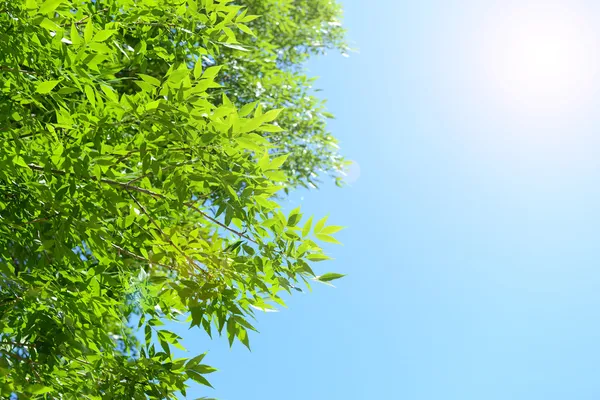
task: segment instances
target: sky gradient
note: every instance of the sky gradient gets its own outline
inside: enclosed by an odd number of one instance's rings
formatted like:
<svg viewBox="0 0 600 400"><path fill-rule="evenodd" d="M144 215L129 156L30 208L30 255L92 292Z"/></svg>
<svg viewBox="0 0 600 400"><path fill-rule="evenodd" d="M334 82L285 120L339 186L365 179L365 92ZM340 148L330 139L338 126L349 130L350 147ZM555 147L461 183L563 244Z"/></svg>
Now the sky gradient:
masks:
<svg viewBox="0 0 600 400"><path fill-rule="evenodd" d="M595 48L600 32L592 23L600 19L600 5L590 1L388 0L342 0L350 42L361 51L346 58L334 54L312 61L308 67L336 117L329 128L341 141L342 152L360 166L360 175L350 187L340 189L328 184L318 191L293 193L287 206L301 205L305 215L330 215L330 223L349 227L338 235L344 246L329 247L335 261L317 265L319 272L333 271L348 274L334 289L320 284L311 294L294 295L281 313L259 315L259 334L251 335L252 354L237 342L231 351L224 338L210 342L200 330L184 333L186 346L193 352L210 351L205 361L221 370L210 377L217 390L193 390L191 395L213 396L225 400L369 400L373 399L432 400L597 400L600 396L598 365L600 358L600 284L599 253L600 213L599 100ZM563 40L558 53L542 53L551 64L565 56L577 60L553 71L519 58L511 72L495 74L493 66L524 50L512 52L511 37L530 37L547 38L546 31ZM514 31L508 21L521 21ZM539 78L533 87L521 87ZM517 65L534 70L524 72Z"/></svg>

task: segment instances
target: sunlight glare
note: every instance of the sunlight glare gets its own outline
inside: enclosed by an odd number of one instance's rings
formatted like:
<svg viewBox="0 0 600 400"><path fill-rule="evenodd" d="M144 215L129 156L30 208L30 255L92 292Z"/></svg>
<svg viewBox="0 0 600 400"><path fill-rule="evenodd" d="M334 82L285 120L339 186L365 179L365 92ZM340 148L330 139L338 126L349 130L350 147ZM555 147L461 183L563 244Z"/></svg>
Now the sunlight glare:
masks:
<svg viewBox="0 0 600 400"><path fill-rule="evenodd" d="M546 4L536 7L518 6L510 10L504 9L493 17L486 25L483 33L483 63L486 80L505 102L511 106L526 110L563 111L568 108L579 106L591 96L595 84L597 61L596 50L598 45L592 25L585 15L577 13L572 6L550 6Z"/></svg>

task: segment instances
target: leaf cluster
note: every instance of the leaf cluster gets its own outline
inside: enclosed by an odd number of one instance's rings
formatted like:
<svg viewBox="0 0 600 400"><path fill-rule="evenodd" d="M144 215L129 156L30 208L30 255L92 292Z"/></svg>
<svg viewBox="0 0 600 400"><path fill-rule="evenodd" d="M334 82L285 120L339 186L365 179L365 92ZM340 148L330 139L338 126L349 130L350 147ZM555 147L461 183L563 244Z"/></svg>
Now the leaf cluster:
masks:
<svg viewBox="0 0 600 400"><path fill-rule="evenodd" d="M20 398L105 399L175 399L192 381L211 386L205 376L216 369L202 363L204 355L178 360L172 350L184 348L181 338L164 327L168 322L184 322L211 335L224 333L231 345L236 340L248 347L254 313L285 305L281 294L302 290L311 280L329 282L342 276L331 273L316 276L313 263L328 259L319 242L338 243L332 235L342 228L309 218L305 222L299 208L284 215L277 199L297 185L313 185L320 170L333 172L344 163L335 150L335 140L325 131L323 103L308 94L311 82L299 69L307 56L326 47L343 48L343 32L336 23L340 8L329 1L242 1L239 5L226 0L44 0L0 1L0 396ZM144 340L137 340L138 329L144 333Z"/></svg>

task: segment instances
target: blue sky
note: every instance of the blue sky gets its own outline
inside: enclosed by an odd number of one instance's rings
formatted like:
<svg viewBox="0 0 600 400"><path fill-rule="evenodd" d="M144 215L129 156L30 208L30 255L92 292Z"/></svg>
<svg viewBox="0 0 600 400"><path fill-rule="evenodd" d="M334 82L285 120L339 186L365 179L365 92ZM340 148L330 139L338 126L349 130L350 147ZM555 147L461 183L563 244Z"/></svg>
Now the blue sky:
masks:
<svg viewBox="0 0 600 400"><path fill-rule="evenodd" d="M329 185L318 191L294 193L289 205L302 205L304 214L330 215L330 223L349 227L338 235L345 245L330 248L336 261L318 264L321 269L349 274L335 289L320 285L312 294L295 295L281 313L261 315L258 325L261 334L251 336L252 354L237 343L231 351L225 339L209 342L202 332L187 331L184 342L193 352L210 351L206 361L221 370L210 377L216 389L193 391L193 395L215 396L221 399L352 400L382 399L425 400L552 400L600 398L597 363L600 358L600 278L598 244L600 229L600 167L597 108L599 100L594 70L582 83L583 69L558 72L536 86L523 88L536 71L515 78L497 73L493 66L503 59L494 48L494 33L507 38L505 22L519 13L528 21L550 25L572 17L599 20L600 6L585 1L397 0L344 0L345 20L351 42L361 51L346 58L332 54L308 65L336 118L329 128L340 139L343 153L360 165L360 178L343 190ZM593 62L596 49L584 46L583 62L570 67ZM591 27L582 43L593 43L600 33ZM568 49L578 39L565 37Z"/></svg>

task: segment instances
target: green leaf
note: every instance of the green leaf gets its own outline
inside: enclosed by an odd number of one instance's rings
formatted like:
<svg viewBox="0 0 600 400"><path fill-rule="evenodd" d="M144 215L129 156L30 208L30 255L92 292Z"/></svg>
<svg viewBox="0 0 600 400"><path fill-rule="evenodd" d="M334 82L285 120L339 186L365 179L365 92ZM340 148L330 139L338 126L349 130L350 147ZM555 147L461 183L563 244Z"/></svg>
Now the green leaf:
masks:
<svg viewBox="0 0 600 400"><path fill-rule="evenodd" d="M312 224L313 220L313 216L311 216L305 223L302 230L302 236L305 237L310 233L310 231Z"/></svg>
<svg viewBox="0 0 600 400"><path fill-rule="evenodd" d="M95 42L103 42L110 38L116 31L117 30L100 30L94 35L93 40Z"/></svg>
<svg viewBox="0 0 600 400"><path fill-rule="evenodd" d="M267 151L266 150L263 154L263 155L258 162L258 165L260 169L264 170L268 170L270 163L269 155Z"/></svg>
<svg viewBox="0 0 600 400"><path fill-rule="evenodd" d="M93 31L94 31L92 22L90 18L86 24L84 31L84 38L85 42L89 43L92 39Z"/></svg>
<svg viewBox="0 0 600 400"><path fill-rule="evenodd" d="M31 393L36 395L48 393L53 391L54 390L50 387L45 386L40 384L35 384L27 388L27 392Z"/></svg>
<svg viewBox="0 0 600 400"><path fill-rule="evenodd" d="M194 365L187 368L201 374L209 374L214 372L218 370L217 369L207 365L201 364L197 365Z"/></svg>
<svg viewBox="0 0 600 400"><path fill-rule="evenodd" d="M252 36L256 36L252 30L244 24L239 23L235 25L244 32Z"/></svg>
<svg viewBox="0 0 600 400"><path fill-rule="evenodd" d="M287 221L287 226L288 226L292 227L297 225L297 223L301 220L302 216L300 213L300 207L297 208L291 211Z"/></svg>
<svg viewBox="0 0 600 400"><path fill-rule="evenodd" d="M185 372L188 376L188 377L200 384L210 387L214 389L213 387L206 378L205 378L200 374L194 371L190 370L189 370Z"/></svg>
<svg viewBox="0 0 600 400"><path fill-rule="evenodd" d="M87 85L84 87L84 91L87 98L90 103L94 106L96 105L96 98L94 89L91 86Z"/></svg>
<svg viewBox="0 0 600 400"><path fill-rule="evenodd" d="M257 128L258 131L275 133L284 131L284 129L277 125L263 125Z"/></svg>
<svg viewBox="0 0 600 400"><path fill-rule="evenodd" d="M13 157L13 164L18 165L25 168L29 168L29 167L22 157L17 155L18 156Z"/></svg>
<svg viewBox="0 0 600 400"><path fill-rule="evenodd" d="M144 81L148 83L153 86L158 87L161 85L161 81L156 78L149 75L143 74L138 74L139 77Z"/></svg>
<svg viewBox="0 0 600 400"><path fill-rule="evenodd" d="M193 74L195 79L199 79L201 77L202 73L202 63L199 59L198 62L197 60L194 67Z"/></svg>
<svg viewBox="0 0 600 400"><path fill-rule="evenodd" d="M261 117L261 121L264 123L266 122L270 122L276 119L278 116L283 110L284 109L274 109L276 110L271 110L267 112Z"/></svg>
<svg viewBox="0 0 600 400"><path fill-rule="evenodd" d="M54 88L60 81L58 80L49 80L51 81L46 81L38 83L37 85L36 92L42 94L46 94L51 92Z"/></svg>
<svg viewBox="0 0 600 400"><path fill-rule="evenodd" d="M319 233L314 235L316 236L315 237L320 240L324 242L335 244L342 244L338 240L331 236Z"/></svg>
<svg viewBox="0 0 600 400"><path fill-rule="evenodd" d="M336 233L340 231L345 228L338 226L331 225L324 228L320 231L321 234L330 235Z"/></svg>
<svg viewBox="0 0 600 400"><path fill-rule="evenodd" d="M323 282L328 282L342 278L346 276L347 275L336 273L327 273L320 276L318 276L314 279Z"/></svg>
<svg viewBox="0 0 600 400"><path fill-rule="evenodd" d="M313 231L315 234L320 233L324 226L328 218L328 216L325 216L316 223Z"/></svg>
<svg viewBox="0 0 600 400"><path fill-rule="evenodd" d="M58 25L53 21L47 18L44 18L40 24L40 26L48 30L49 31L62 31L62 27Z"/></svg>
<svg viewBox="0 0 600 400"><path fill-rule="evenodd" d="M72 40L73 45L77 46L81 43L81 39L76 26L74 23L71 25L70 38L71 42Z"/></svg>
<svg viewBox="0 0 600 400"><path fill-rule="evenodd" d="M239 115L242 117L249 115L256 106L257 103L256 102L252 102L252 103L245 104L239 111Z"/></svg>
<svg viewBox="0 0 600 400"><path fill-rule="evenodd" d="M327 260L331 260L331 258L323 254L311 254L307 256L307 259L311 261L318 262Z"/></svg>
<svg viewBox="0 0 600 400"><path fill-rule="evenodd" d="M250 50L240 45L231 43L222 42L221 44L226 47L236 50L245 52L249 52Z"/></svg>
<svg viewBox="0 0 600 400"><path fill-rule="evenodd" d="M47 0L41 5L38 11L41 14L47 14L54 11L64 0Z"/></svg>
<svg viewBox="0 0 600 400"><path fill-rule="evenodd" d="M222 66L212 66L207 68L206 68L202 76L203 79L212 79L216 77L220 70L221 70Z"/></svg>
<svg viewBox="0 0 600 400"><path fill-rule="evenodd" d="M274 170L279 169L284 163L287 159L289 155L290 154L286 154L286 155L279 156L273 159L269 164L268 168Z"/></svg>
<svg viewBox="0 0 600 400"><path fill-rule="evenodd" d="M186 368L191 368L199 364L204 359L207 354L208 353L203 353L199 355L192 358L188 360L186 364Z"/></svg>

